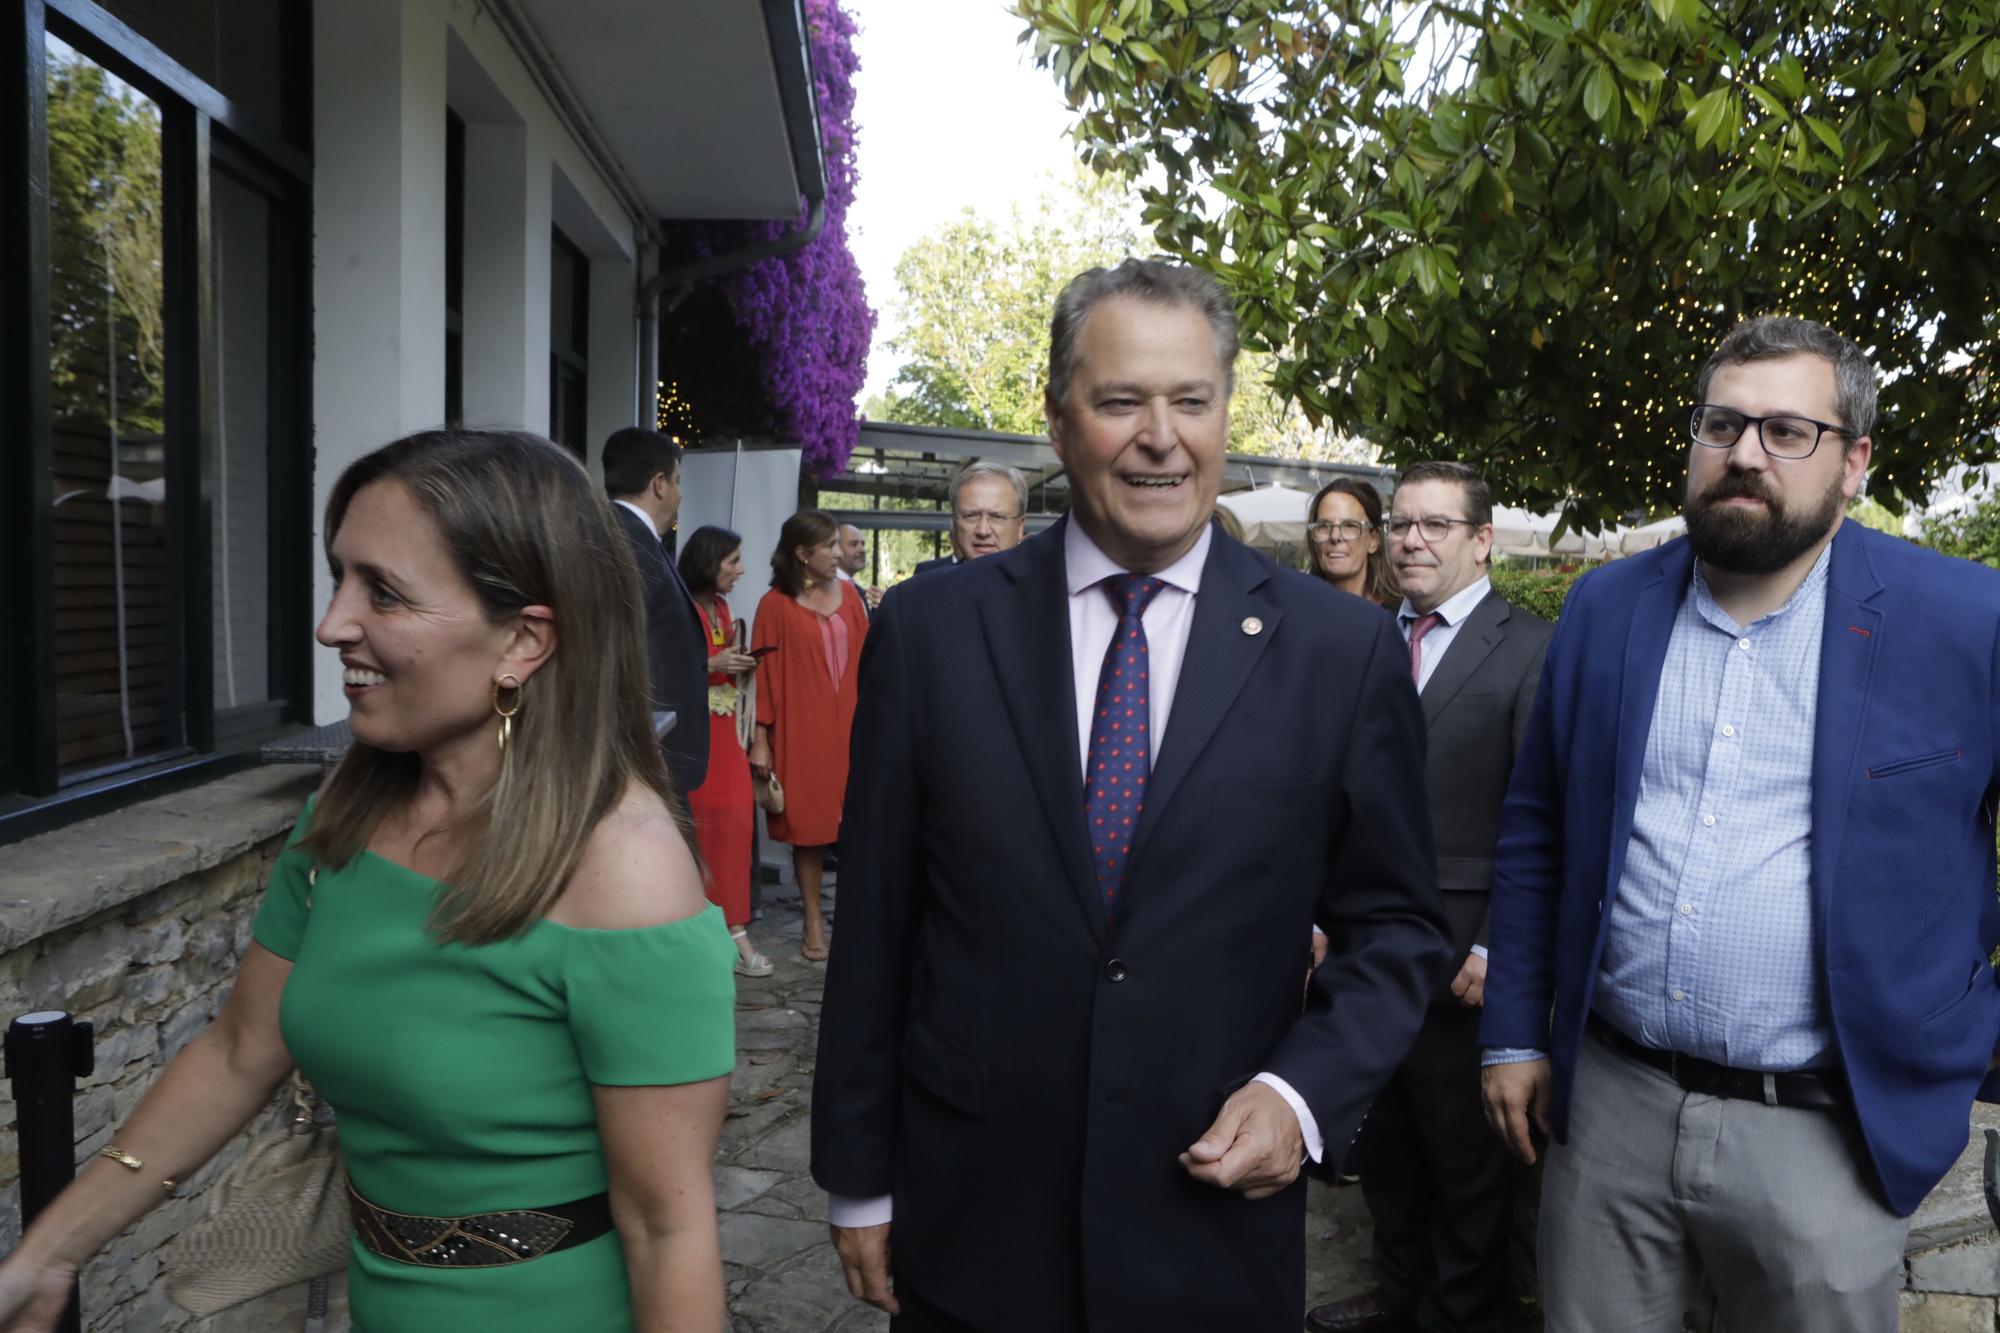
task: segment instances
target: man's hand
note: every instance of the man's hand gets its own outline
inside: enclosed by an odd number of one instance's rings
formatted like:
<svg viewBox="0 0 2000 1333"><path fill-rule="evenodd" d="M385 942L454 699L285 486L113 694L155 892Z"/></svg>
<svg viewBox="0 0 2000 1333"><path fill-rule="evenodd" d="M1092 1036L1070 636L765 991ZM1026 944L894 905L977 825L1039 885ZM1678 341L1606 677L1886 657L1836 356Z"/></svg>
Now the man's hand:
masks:
<svg viewBox="0 0 2000 1333"><path fill-rule="evenodd" d="M883 594L883 589L877 585L867 589L864 595L864 601L869 612L879 609Z"/></svg>
<svg viewBox="0 0 2000 1333"><path fill-rule="evenodd" d="M1482 1070L1482 1093L1486 1118L1514 1154L1531 1166L1537 1159L1530 1122L1545 1138L1551 1131L1550 1099L1553 1091L1550 1060L1545 1059L1489 1065Z"/></svg>
<svg viewBox="0 0 2000 1333"><path fill-rule="evenodd" d="M1312 932L1311 943L1312 970L1316 971L1318 967L1324 963L1329 949L1329 940L1325 933L1315 927Z"/></svg>
<svg viewBox="0 0 2000 1333"><path fill-rule="evenodd" d="M858 1228L829 1227L843 1269L849 1290L854 1297L894 1315L900 1314L900 1308L891 1286L890 1233L893 1222Z"/></svg>
<svg viewBox="0 0 2000 1333"><path fill-rule="evenodd" d="M1487 959L1475 953L1469 953L1451 985L1451 992L1465 1007L1478 1007L1483 1005L1483 994L1488 964Z"/></svg>
<svg viewBox="0 0 2000 1333"><path fill-rule="evenodd" d="M1297 1116L1281 1096L1267 1084L1252 1081L1230 1096L1208 1130L1177 1159L1193 1178L1220 1188L1240 1191L1249 1199L1262 1199L1278 1192L1298 1177L1304 1156L1304 1142Z"/></svg>

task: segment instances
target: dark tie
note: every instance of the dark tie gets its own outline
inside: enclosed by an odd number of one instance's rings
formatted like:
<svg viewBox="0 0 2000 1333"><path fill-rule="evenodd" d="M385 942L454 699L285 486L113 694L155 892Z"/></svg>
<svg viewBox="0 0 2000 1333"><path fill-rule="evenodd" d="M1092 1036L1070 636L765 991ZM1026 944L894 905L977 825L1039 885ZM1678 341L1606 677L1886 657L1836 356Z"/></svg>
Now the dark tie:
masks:
<svg viewBox="0 0 2000 1333"><path fill-rule="evenodd" d="M1148 645L1141 616L1165 584L1157 578L1127 573L1103 583L1118 610L1119 622L1102 665L1095 702L1089 753L1086 808L1096 873L1107 917L1111 914L1127 868L1136 819L1142 809L1151 763L1149 720Z"/></svg>
<svg viewBox="0 0 2000 1333"><path fill-rule="evenodd" d="M1413 619L1409 627L1409 642L1410 664L1413 681L1421 685L1422 643L1425 636L1442 622L1442 616L1435 611Z"/></svg>

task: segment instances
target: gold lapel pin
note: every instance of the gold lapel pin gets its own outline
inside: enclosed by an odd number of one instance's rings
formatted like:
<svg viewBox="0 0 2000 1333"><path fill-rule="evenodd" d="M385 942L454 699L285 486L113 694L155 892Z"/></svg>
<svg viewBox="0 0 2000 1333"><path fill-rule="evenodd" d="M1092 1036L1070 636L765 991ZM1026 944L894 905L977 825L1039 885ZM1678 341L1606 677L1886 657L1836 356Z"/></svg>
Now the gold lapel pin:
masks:
<svg viewBox="0 0 2000 1333"><path fill-rule="evenodd" d="M1242 620L1240 627L1243 633L1250 636L1258 635L1264 627L1263 621L1259 618L1254 616L1249 616Z"/></svg>

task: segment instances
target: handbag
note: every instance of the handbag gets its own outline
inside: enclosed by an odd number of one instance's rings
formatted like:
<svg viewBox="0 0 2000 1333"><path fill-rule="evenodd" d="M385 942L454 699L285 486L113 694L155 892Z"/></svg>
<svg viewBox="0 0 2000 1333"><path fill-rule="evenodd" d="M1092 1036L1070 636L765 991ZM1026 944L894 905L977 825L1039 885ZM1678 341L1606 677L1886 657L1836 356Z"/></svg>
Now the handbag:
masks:
<svg viewBox="0 0 2000 1333"><path fill-rule="evenodd" d="M783 814L785 807L785 794L776 774L774 770L761 777L752 772L752 792L755 803L769 814Z"/></svg>
<svg viewBox="0 0 2000 1333"><path fill-rule="evenodd" d="M168 1296L189 1313L206 1316L289 1286L328 1276L345 1268L350 1256L351 1220L347 1186L331 1109L296 1070L291 1086L292 1114L279 1126L255 1136L243 1156L217 1179L202 1217L171 1244L165 1263ZM316 884L317 867L309 875L309 885Z"/></svg>
<svg viewBox="0 0 2000 1333"><path fill-rule="evenodd" d="M172 1243L166 1262L168 1296L194 1315L208 1315L283 1288L341 1271L350 1259L350 1208L336 1130L320 1099L301 1076L293 1075L293 1114L284 1124L253 1139L245 1154L216 1181L204 1216Z"/></svg>

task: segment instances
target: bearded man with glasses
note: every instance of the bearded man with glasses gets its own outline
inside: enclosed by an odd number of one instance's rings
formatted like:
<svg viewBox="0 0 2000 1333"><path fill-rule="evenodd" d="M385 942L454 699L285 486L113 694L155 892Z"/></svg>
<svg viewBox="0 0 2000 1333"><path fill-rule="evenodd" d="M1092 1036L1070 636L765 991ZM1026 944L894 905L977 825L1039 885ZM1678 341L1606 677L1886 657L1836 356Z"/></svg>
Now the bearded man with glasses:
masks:
<svg viewBox="0 0 2000 1333"><path fill-rule="evenodd" d="M1738 326L1708 361L1689 412L1688 538L1603 568L1576 584L1554 640L1503 818L1492 899L1492 957L1482 1034L1487 1117L1524 1160L1549 1133L1539 1246L1547 1329L1676 1332L1704 1274L1731 1329L1893 1331L1909 1216L1964 1149L1971 1101L1999 1094L2000 990L1988 961L2000 939L1992 810L1999 785L2000 575L1843 520L1871 459L1877 387L1862 349L1817 323L1763 317Z"/></svg>

